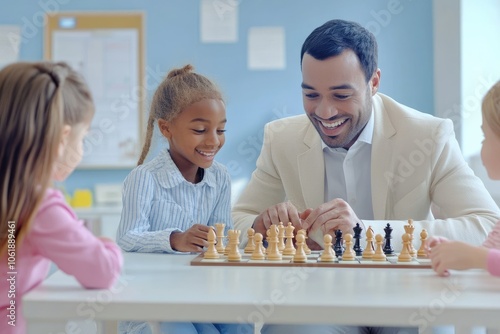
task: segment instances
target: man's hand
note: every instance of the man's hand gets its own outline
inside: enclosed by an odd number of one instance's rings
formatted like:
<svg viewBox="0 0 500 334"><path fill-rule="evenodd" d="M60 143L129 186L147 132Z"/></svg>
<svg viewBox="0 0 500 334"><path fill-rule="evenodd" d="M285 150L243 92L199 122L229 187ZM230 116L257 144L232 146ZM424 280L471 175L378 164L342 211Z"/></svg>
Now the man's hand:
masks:
<svg viewBox="0 0 500 334"><path fill-rule="evenodd" d="M362 228L364 228L364 224L356 215L348 203L341 199L337 198L323 204L311 211L305 220L302 228L307 229L309 235L317 244L322 244L324 234L331 234L335 239L335 231L339 229L343 232L344 236L346 233L353 234L353 229L358 222ZM321 236L320 240L316 240Z"/></svg>
<svg viewBox="0 0 500 334"><path fill-rule="evenodd" d="M293 204L289 202L284 202L270 207L264 211L254 220L253 227L256 233L261 233L265 239L267 229L273 224L278 224L283 221L284 226L291 222L295 228L295 231L302 229L301 216ZM303 215L307 215L307 210L301 214Z"/></svg>
<svg viewBox="0 0 500 334"><path fill-rule="evenodd" d="M172 249L182 252L201 252L205 246L208 246L207 239L209 230L213 227L199 224L195 224L184 232L173 232L170 236L170 242Z"/></svg>

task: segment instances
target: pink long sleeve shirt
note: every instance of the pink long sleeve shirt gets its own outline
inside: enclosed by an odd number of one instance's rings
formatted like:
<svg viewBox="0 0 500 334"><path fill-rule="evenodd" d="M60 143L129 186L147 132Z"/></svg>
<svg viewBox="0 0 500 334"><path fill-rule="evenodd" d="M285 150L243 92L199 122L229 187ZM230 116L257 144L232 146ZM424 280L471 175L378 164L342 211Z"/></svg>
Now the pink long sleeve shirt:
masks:
<svg viewBox="0 0 500 334"><path fill-rule="evenodd" d="M484 242L483 246L491 249L488 254L487 263L487 268L490 273L495 276L500 276L500 221L495 224L493 230L489 234L486 241Z"/></svg>
<svg viewBox="0 0 500 334"><path fill-rule="evenodd" d="M64 272L73 276L86 288L110 288L119 275L123 263L123 259L120 249L112 242L101 241L90 232L77 217L73 211L66 203L61 193L53 189L49 189L33 222L32 227L21 244L16 251L14 264L6 257L2 257L0 279L0 333L4 334L13 333L20 334L26 331L25 322L22 315L22 296L41 284L47 275L52 261Z"/></svg>

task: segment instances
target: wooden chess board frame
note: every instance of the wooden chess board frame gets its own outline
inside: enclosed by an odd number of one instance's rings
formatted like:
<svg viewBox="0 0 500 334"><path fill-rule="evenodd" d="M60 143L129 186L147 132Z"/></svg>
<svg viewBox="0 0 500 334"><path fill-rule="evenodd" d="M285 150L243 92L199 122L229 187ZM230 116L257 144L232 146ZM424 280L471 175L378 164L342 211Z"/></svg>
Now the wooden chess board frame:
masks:
<svg viewBox="0 0 500 334"><path fill-rule="evenodd" d="M241 253L241 261L238 262L228 261L227 256L223 256L219 259L204 259L204 253L201 253L189 263L193 266L237 266L250 267L254 266L277 267L317 267L340 268L375 268L408 269L432 269L430 260L422 258L412 258L411 262L397 262L397 254L392 256L388 256L386 261L373 261L361 258L361 256L357 257L355 261L349 261L335 260L335 262L321 262L317 260L320 256L320 251L314 251L309 255L307 255L308 259L305 263L296 263L292 261L293 256L283 256L283 260L279 261L263 260L250 260L251 254L247 254Z"/></svg>

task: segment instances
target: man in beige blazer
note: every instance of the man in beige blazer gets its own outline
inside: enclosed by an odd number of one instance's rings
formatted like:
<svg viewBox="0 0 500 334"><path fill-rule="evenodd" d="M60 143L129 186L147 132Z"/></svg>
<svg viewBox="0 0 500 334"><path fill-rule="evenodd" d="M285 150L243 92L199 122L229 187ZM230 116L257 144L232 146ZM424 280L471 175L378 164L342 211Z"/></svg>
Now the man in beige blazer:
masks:
<svg viewBox="0 0 500 334"><path fill-rule="evenodd" d="M393 238L400 241L408 218L413 219L418 234L424 227L430 235L444 235L451 239L462 240L477 244L484 242L488 232L499 218L498 208L481 182L473 173L464 160L454 134L452 122L425 114L407 107L380 93L372 96L374 124L371 152L371 195L373 219L359 219L354 211L342 215L332 212L332 216L321 218L341 205L350 205L338 200L325 201L325 164L320 135L305 114L275 121L265 126L263 147L251 180L233 208L235 227L244 231L253 226L257 231L262 232L261 223L267 229L270 223L293 221L297 227L322 227L314 224L318 222L326 227L323 231L333 234L337 226L347 226L344 232L352 233L352 226L359 221L364 227L372 226L376 233L382 233L386 222L394 228ZM315 220L300 219L300 214L313 208ZM401 243L394 242L397 251ZM339 173L333 170L327 173Z"/></svg>
<svg viewBox="0 0 500 334"><path fill-rule="evenodd" d="M430 235L443 235L449 238L480 244L499 217L499 210L480 180L475 176L464 160L454 134L452 122L425 114L405 106L378 92L381 71L375 68L371 76L364 80L364 71L355 52L346 47L339 55L319 60L304 50L302 63L304 106L307 114L274 121L266 125L262 150L251 180L233 208L235 227L244 231L253 226L261 234L272 223L292 221L297 228L308 228L313 235L315 230L331 233L340 228L345 232L352 233L352 227L358 222L365 227L369 225L378 233L383 233L383 228L388 221L394 229L393 237L400 241L408 218L413 219L417 234L424 227ZM342 171L325 169L325 155L322 142L332 148L351 148L371 117L373 117L373 127L368 171L370 183L366 185L366 191L370 193L373 217L358 217L346 199L325 199L325 178L328 173L343 179ZM322 125L321 120L330 124L344 120L339 129L328 129ZM393 242L397 248L400 242ZM342 142L343 136L348 138Z"/></svg>
<svg viewBox="0 0 500 334"><path fill-rule="evenodd" d="M277 120L266 125L262 150L250 181L233 208L234 227L245 231L251 227L265 236L265 231L272 224L292 222L297 229L306 228L312 241L310 247L320 248L323 233L333 234L338 229L349 234L357 222L365 229L370 225L376 233L381 233L388 222L393 228L393 245L398 252L401 248L401 239L407 219L414 219L415 239L424 227L430 235L439 235L476 244L482 243L499 217L499 209L481 182L473 173L464 160L455 137L451 121L434 117L409 108L378 92L381 72L377 67L377 46L374 36L358 24L340 20L332 20L313 31L304 43L302 50L303 100L305 115ZM296 326L281 332L305 332ZM267 333L277 333L265 328Z"/></svg>

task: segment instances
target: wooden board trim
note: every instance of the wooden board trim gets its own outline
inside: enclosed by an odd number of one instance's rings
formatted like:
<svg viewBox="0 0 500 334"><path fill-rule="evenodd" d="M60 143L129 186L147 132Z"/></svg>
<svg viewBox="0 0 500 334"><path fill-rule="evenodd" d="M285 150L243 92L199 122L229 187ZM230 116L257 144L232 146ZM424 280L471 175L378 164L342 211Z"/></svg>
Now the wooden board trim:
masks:
<svg viewBox="0 0 500 334"><path fill-rule="evenodd" d="M260 262L230 262L226 260L222 262L216 261L203 260L204 253L201 253L193 259L190 263L193 266L225 266L248 267L314 267L337 268L366 268L389 269L387 268L396 269L431 269L432 267L430 263L410 264L401 263L395 264L388 263L386 264L354 263L348 263L344 262L340 263L322 262L308 262L304 263L282 262L274 262L270 261Z"/></svg>

